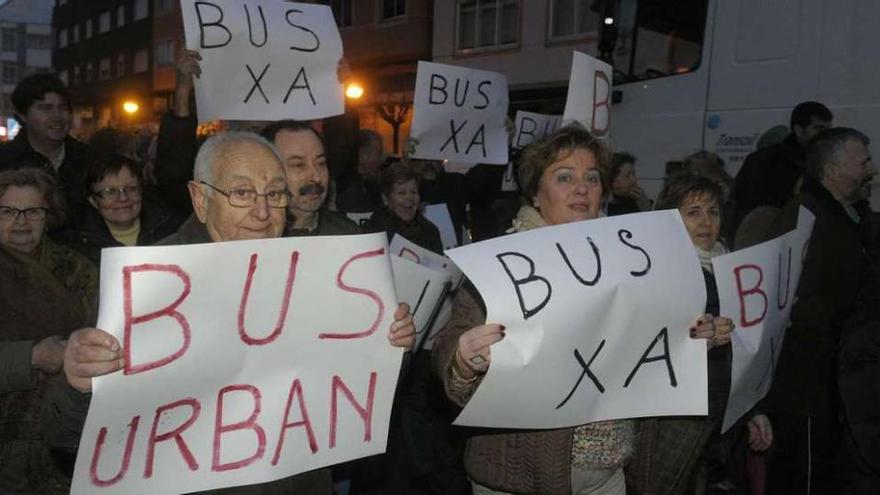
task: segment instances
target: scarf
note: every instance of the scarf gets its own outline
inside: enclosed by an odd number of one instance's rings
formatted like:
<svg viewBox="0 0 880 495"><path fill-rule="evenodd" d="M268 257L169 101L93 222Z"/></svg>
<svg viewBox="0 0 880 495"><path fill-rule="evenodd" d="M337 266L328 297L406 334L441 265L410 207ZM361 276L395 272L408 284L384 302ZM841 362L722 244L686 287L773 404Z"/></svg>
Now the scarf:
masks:
<svg viewBox="0 0 880 495"><path fill-rule="evenodd" d="M694 246L697 251L701 266L705 270L710 273L714 273L712 266L711 259L718 256L728 253L727 249L720 241L716 241L710 250L705 250L696 245Z"/></svg>

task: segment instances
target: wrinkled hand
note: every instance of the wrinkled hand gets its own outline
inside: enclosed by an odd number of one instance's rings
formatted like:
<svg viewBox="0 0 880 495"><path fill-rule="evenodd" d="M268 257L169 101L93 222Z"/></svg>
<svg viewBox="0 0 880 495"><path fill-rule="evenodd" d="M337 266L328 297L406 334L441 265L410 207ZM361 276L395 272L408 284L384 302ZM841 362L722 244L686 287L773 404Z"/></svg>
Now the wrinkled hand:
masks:
<svg viewBox="0 0 880 495"><path fill-rule="evenodd" d="M64 359L66 341L62 340L61 336L51 336L42 340L33 346L32 351L31 362L32 366L48 374L55 374L61 369Z"/></svg>
<svg viewBox="0 0 880 495"><path fill-rule="evenodd" d="M695 323L690 329L690 334L691 338L702 339L707 339L709 342L709 348L727 344L731 341L731 333L735 327L731 319L722 316L714 317L709 314L704 314L697 319Z"/></svg>
<svg viewBox="0 0 880 495"><path fill-rule="evenodd" d="M415 343L415 336L416 332L413 317L409 312L409 306L405 303L400 303L394 315L395 320L392 324L388 335L388 339L392 346L404 348L408 351L412 349Z"/></svg>
<svg viewBox="0 0 880 495"><path fill-rule="evenodd" d="M69 339L64 356L64 371L68 382L72 387L81 392L90 392L92 387L91 378L119 371L124 365L122 349L116 338L102 330L94 328L84 328L74 332Z"/></svg>
<svg viewBox="0 0 880 495"><path fill-rule="evenodd" d="M748 422L749 436L748 442L752 450L757 451L764 451L772 445L773 441L773 434L771 422L767 416L762 414L754 415Z"/></svg>
<svg viewBox="0 0 880 495"><path fill-rule="evenodd" d="M485 324L470 329L459 337L458 346L455 357L458 368L465 375L461 378L469 379L488 370L490 363L490 346L503 339L504 335L504 326L497 324Z"/></svg>
<svg viewBox="0 0 880 495"><path fill-rule="evenodd" d="M353 72L347 58L343 57L339 59L337 67L337 78L339 83L344 85L348 79L352 77Z"/></svg>
<svg viewBox="0 0 880 495"><path fill-rule="evenodd" d="M193 80L193 76L200 77L201 71L199 62L202 58L198 51L183 49L175 62L176 84L176 91L179 93L184 93L188 94L192 89L194 84Z"/></svg>

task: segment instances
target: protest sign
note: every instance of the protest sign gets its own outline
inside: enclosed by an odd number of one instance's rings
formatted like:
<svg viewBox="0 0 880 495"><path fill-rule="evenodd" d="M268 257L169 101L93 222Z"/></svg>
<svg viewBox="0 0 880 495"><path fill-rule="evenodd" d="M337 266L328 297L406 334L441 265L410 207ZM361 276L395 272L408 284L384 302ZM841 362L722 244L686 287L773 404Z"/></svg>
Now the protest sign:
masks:
<svg viewBox="0 0 880 495"><path fill-rule="evenodd" d="M399 234L395 234L391 241L389 249L392 255L402 257L426 267L443 272L448 274L453 282L453 286L457 288L463 277L461 272L456 265L447 257L433 252L418 245L408 240Z"/></svg>
<svg viewBox="0 0 880 495"><path fill-rule="evenodd" d="M712 262L719 294L721 315L731 318L736 326L732 334L731 388L722 428L724 432L752 408L769 391L801 273L803 257L815 218L808 210L801 208L796 229L762 244L714 258Z"/></svg>
<svg viewBox="0 0 880 495"><path fill-rule="evenodd" d="M307 237L180 246L105 249L102 255L99 327L115 336L124 347L125 369L97 379L77 458L72 494L122 494L183 493L270 481L385 450L391 406L403 350L391 347L386 339L396 305L385 234L357 236Z"/></svg>
<svg viewBox="0 0 880 495"><path fill-rule="evenodd" d="M609 64L581 52L573 51L572 67L563 119L563 124L575 121L579 122L594 135L600 137L606 136L610 125L613 69Z"/></svg>
<svg viewBox="0 0 880 495"><path fill-rule="evenodd" d="M508 101L508 89L506 77L498 73L420 61L418 65L414 102L414 113L410 134L417 142L413 157L434 160L450 160L467 163L507 164L508 160L508 139L505 124Z"/></svg>
<svg viewBox="0 0 880 495"><path fill-rule="evenodd" d="M690 339L688 329L703 311L706 300L705 286L698 258L678 212L667 210L551 226L461 247L447 252L480 291L487 308L487 321L505 325L505 338L491 348L491 364L479 387L455 422L461 425L511 428L558 428L611 419L643 416L707 414L706 341Z"/></svg>
<svg viewBox="0 0 880 495"><path fill-rule="evenodd" d="M449 274L422 266L408 259L392 255L391 259L395 285L398 301L409 305L415 323L417 340L415 345L416 349L422 347L425 339L429 334L439 312L439 307L451 287L451 278Z"/></svg>
<svg viewBox="0 0 880 495"><path fill-rule="evenodd" d="M437 227L440 232L441 239L444 250L458 246L458 240L452 220L446 203L439 203L441 204L426 205L424 209L424 216Z"/></svg>
<svg viewBox="0 0 880 495"><path fill-rule="evenodd" d="M214 119L246 120L317 119L344 113L343 88L337 77L337 67L342 55L342 42L330 8L326 6L268 0L182 0L181 5L187 49L200 52L201 76L194 81L199 120L203 122Z"/></svg>
<svg viewBox="0 0 880 495"><path fill-rule="evenodd" d="M553 132L559 128L562 121L562 117L557 115L548 115L523 111L517 111L515 119L515 131L512 146L515 148L522 148L529 144L533 141Z"/></svg>
<svg viewBox="0 0 880 495"><path fill-rule="evenodd" d="M513 162L508 164L502 177L501 192L514 192L519 190L517 180L515 176Z"/></svg>

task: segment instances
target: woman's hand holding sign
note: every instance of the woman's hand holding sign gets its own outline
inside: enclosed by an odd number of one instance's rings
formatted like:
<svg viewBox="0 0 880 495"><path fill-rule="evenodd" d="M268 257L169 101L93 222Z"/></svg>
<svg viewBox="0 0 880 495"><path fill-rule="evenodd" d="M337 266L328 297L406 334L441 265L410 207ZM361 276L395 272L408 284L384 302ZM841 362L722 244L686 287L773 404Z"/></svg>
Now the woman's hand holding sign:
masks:
<svg viewBox="0 0 880 495"><path fill-rule="evenodd" d="M454 359L454 370L462 375L461 378L469 380L474 378L478 375L486 373L490 364L490 347L504 338L504 326L497 324L485 324L470 329L459 337L457 350Z"/></svg>

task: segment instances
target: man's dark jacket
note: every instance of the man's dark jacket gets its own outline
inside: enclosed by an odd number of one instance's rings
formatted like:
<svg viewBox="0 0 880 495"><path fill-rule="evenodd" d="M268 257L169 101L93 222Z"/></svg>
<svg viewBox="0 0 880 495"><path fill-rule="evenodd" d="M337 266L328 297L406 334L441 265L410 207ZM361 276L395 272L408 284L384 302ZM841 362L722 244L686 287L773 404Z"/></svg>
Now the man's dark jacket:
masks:
<svg viewBox="0 0 880 495"><path fill-rule="evenodd" d="M792 200L783 208L771 229L770 237L775 237L793 229L796 225L799 206L803 205L816 216L805 258L799 286L777 365L774 381L763 405L772 413L815 417L828 421L836 421L839 404L836 380L837 352L843 325L853 310L863 284L868 261L866 250L872 234L869 213L863 209L859 223L853 220L839 201L822 185L811 179L806 179L800 197ZM769 294L770 304L775 304L777 295Z"/></svg>
<svg viewBox="0 0 880 495"><path fill-rule="evenodd" d="M735 211L734 228L738 227L743 218L751 211L760 206L769 206L781 208L793 198L795 186L804 173L805 151L792 132L788 137L781 142L761 150L756 151L747 156L735 179L734 194Z"/></svg>
<svg viewBox="0 0 880 495"><path fill-rule="evenodd" d="M33 149L27 139L26 129L22 128L16 137L10 142L0 147L0 172L17 169L27 166L41 167L56 177L67 204L67 219L64 228L72 226L86 206L85 179L86 170L92 158L92 154L88 146L69 136L64 141L65 152L64 160L56 173L48 158Z"/></svg>

